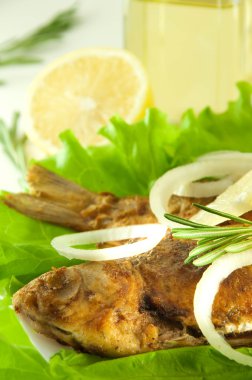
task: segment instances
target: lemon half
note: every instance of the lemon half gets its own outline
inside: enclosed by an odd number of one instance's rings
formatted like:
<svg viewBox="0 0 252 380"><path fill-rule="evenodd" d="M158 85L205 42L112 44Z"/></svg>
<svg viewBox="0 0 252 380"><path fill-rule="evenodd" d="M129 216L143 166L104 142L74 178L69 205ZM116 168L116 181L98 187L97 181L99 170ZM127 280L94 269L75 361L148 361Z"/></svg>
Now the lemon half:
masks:
<svg viewBox="0 0 252 380"><path fill-rule="evenodd" d="M116 113L130 123L140 119L144 114L145 109L151 105L151 92L145 71L141 63L130 53L122 49L102 49L83 49L72 52L59 58L44 69L32 83L30 90L25 120L27 134L30 140L43 151L50 154L56 152L59 145L59 133L67 129L72 129L83 145L91 145L99 143L103 138L96 134L100 127L106 123Z"/></svg>

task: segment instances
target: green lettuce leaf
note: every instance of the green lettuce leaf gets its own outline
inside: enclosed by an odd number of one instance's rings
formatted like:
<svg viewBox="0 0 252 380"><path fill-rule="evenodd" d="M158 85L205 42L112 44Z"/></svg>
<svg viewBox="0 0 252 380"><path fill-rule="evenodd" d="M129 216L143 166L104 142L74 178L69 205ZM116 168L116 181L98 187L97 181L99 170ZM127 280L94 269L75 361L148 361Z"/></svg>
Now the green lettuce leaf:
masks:
<svg viewBox="0 0 252 380"><path fill-rule="evenodd" d="M0 279L12 279L16 277L20 279L21 283L26 282L49 270L53 267L69 266L81 262L76 260L69 260L59 255L52 247L50 243L53 238L70 232L68 229L31 219L9 208L3 203L0 202Z"/></svg>
<svg viewBox="0 0 252 380"><path fill-rule="evenodd" d="M239 82L238 87L240 94L238 100L229 103L226 111L220 114L213 112L209 107L204 109L197 117L192 110L187 111L183 116L180 125L181 132L176 142L176 148L174 156L173 165L176 166L187 163L194 160L201 155L212 151L221 150L237 150L243 152L252 152L252 107L251 103L252 89L252 85L245 82Z"/></svg>
<svg viewBox="0 0 252 380"><path fill-rule="evenodd" d="M55 157L51 157L40 162L41 165L95 192L105 191L109 191L119 196L136 194L147 195L153 182L167 170L171 167L174 154L174 144L179 132L178 128L169 123L166 115L156 109L150 109L147 112L144 120L133 125L129 125L119 117L114 117L110 120L109 124L101 129L100 133L109 140L110 144L104 146L83 148L70 130L61 134L61 140L63 145L61 150Z"/></svg>
<svg viewBox="0 0 252 380"><path fill-rule="evenodd" d="M70 232L67 229L30 219L0 203L0 379L7 380L88 379L122 379L147 379L236 380L252 378L252 369L237 364L225 358L209 347L196 347L167 350L111 360L67 350L63 350L52 358L50 363L46 363L33 347L20 326L11 307L11 295L27 282L54 267L73 265L79 261L62 258L51 247L50 242L53 237ZM237 101L231 102L225 112L218 114L207 108L197 115L191 110L187 111L178 124L171 123L165 114L156 109L148 110L144 120L132 125L127 124L118 116L112 118L109 124L102 128L100 132L109 141L106 145L95 147L82 147L70 130L61 134L62 148L56 156L47 158L39 163L49 169L95 192L109 191L119 196L136 194L147 195L154 181L166 171L181 164L185 164L194 160L200 155L211 151L228 149L252 152L252 108L251 104L252 86L247 83L239 83L240 96ZM248 354L252 354L251 349L244 349Z"/></svg>
<svg viewBox="0 0 252 380"><path fill-rule="evenodd" d="M109 191L119 196L136 194L147 195L154 181L168 170L180 165L192 162L199 156L211 151L224 150L236 150L244 152L252 152L252 107L251 103L252 85L241 81L238 86L240 93L238 100L229 103L228 108L225 112L219 114L206 107L198 116L191 110L186 111L180 122L176 125L169 122L167 115L156 109L149 109L143 121L130 125L117 116L112 118L108 124L100 130L100 134L107 138L109 143L104 146L83 148L70 131L64 132L61 136L63 146L60 152L55 156L44 160L40 164L53 171L95 192Z"/></svg>

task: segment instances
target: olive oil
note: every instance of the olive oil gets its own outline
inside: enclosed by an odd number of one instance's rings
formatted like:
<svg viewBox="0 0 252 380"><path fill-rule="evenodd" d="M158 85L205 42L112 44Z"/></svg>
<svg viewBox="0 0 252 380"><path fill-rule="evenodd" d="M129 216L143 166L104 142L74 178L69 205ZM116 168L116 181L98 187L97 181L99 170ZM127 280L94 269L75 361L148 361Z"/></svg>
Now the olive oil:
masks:
<svg viewBox="0 0 252 380"><path fill-rule="evenodd" d="M135 0L130 0L128 4L125 23L125 46L138 56L145 66L150 79L154 94L155 104L169 114L173 120L178 119L187 108L193 107L197 111L208 105L219 111L225 108L227 101L236 96L236 82L246 77L249 66L247 60L249 18L244 15L248 12L246 0L232 1L197 0L193 2L186 0L175 1Z"/></svg>

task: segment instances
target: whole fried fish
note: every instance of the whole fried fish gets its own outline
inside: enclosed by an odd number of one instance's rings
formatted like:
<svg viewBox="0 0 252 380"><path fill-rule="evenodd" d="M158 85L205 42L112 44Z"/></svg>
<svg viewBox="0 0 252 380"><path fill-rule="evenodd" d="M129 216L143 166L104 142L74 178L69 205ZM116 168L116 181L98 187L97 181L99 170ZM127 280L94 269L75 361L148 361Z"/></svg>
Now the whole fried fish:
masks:
<svg viewBox="0 0 252 380"><path fill-rule="evenodd" d="M141 196L130 196L121 198L107 192L97 194L89 191L74 183L61 177L38 165L34 165L30 169L27 180L30 186L30 193L8 194L5 196L4 201L7 205L30 217L44 221L72 228L78 231L83 231L136 224L142 224L155 223L156 219L151 210L149 204L149 198ZM173 195L170 200L169 205L169 211L173 214L188 218L195 214L198 210L192 205L193 201L204 205L211 202L214 198L198 198L180 197Z"/></svg>
<svg viewBox="0 0 252 380"><path fill-rule="evenodd" d="M35 331L55 339L61 343L69 345L79 350L110 357L117 357L172 347L200 345L205 343L194 317L193 308L193 298L196 285L205 269L189 265L185 266L183 262L194 245L192 242L179 241L166 237L152 251L129 260L124 260L88 263L66 268L55 269L32 281L14 295L13 304L16 312L26 318ZM237 270L223 282L215 299L212 318L215 325L230 341L234 345L248 345L252 343L251 329L252 323L252 304L251 300L252 284L252 266Z"/></svg>
<svg viewBox="0 0 252 380"><path fill-rule="evenodd" d="M67 268L55 269L32 281L14 295L13 304L16 312L26 318L36 331L79 350L111 357L116 357L172 347L189 346L204 344L205 340L198 327L193 312L193 299L196 285L205 269L183 264L190 250L195 246L193 242L174 240L168 235L152 251L128 260L93 262ZM120 198L108 193L96 194L88 191L75 184L60 177L39 166L33 166L28 177L31 188L31 194L6 195L5 203L28 216L69 227L82 231L124 225L155 222L156 218L151 212L147 198L137 196ZM233 272L221 285L213 306L212 318L216 328L226 335L233 346L252 345L252 267L246 267ZM173 195L169 205L171 213L190 218L196 211L191 204L196 200ZM196 199L198 203L207 204L211 199Z"/></svg>

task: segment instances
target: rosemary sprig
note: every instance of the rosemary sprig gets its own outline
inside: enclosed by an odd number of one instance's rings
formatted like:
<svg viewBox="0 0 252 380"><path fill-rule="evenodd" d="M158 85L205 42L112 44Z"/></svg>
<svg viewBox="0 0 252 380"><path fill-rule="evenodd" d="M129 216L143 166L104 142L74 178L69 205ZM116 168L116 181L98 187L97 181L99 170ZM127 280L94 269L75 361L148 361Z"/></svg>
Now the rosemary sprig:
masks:
<svg viewBox="0 0 252 380"><path fill-rule="evenodd" d="M191 227L192 228L174 228L172 231L173 238L197 240L197 245L189 254L189 255L185 261L186 264L193 262L194 265L199 266L208 265L221 256L227 253L237 253L252 248L252 221L223 212L198 204L193 205L207 212L221 216L234 221L239 224L243 224L241 226L231 227L215 227L204 225L189 221L183 218L169 214L164 214L167 219L186 226Z"/></svg>
<svg viewBox="0 0 252 380"><path fill-rule="evenodd" d="M21 64L32 64L41 62L41 60L40 58L25 56L11 56L1 57L0 55L0 66L5 66ZM1 51L0 53L1 55Z"/></svg>
<svg viewBox="0 0 252 380"><path fill-rule="evenodd" d="M75 6L61 12L57 14L46 24L41 26L27 35L21 38L8 41L4 43L0 46L0 66L4 66L18 64L28 64L41 62L43 60L39 57L31 55L35 50L43 44L51 40L61 39L63 33L72 28L77 22L76 9Z"/></svg>
<svg viewBox="0 0 252 380"><path fill-rule="evenodd" d="M19 172L21 178L21 182L24 182L24 177L26 173L27 169L27 162L25 152L25 148L26 136L18 134L18 125L20 114L17 112L13 114L12 121L9 127L1 118L0 121L0 143L2 146L3 151L13 164Z"/></svg>

